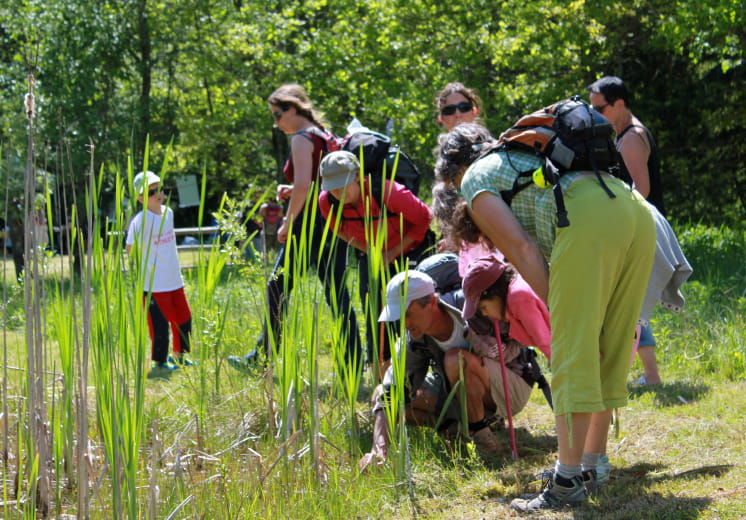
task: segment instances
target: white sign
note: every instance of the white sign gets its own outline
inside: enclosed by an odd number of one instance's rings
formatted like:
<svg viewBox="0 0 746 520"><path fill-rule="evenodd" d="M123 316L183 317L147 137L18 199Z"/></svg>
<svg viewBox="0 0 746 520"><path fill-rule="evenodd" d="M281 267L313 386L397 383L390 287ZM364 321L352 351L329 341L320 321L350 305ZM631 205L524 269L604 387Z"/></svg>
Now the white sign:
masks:
<svg viewBox="0 0 746 520"><path fill-rule="evenodd" d="M196 175L186 175L184 176L179 176L175 177L179 198L179 208L195 206L199 206L200 202L199 192L198 188Z"/></svg>

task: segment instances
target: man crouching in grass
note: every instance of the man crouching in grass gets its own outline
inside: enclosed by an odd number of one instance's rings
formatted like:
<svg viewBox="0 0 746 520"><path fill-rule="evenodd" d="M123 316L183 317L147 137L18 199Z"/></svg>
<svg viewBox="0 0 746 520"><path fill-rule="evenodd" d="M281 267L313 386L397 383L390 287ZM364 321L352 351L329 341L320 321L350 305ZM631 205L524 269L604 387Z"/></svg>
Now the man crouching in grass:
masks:
<svg viewBox="0 0 746 520"><path fill-rule="evenodd" d="M492 335L479 335L469 330L461 317L462 296L452 292L442 296L436 295L434 280L425 273L411 270L396 274L388 284L386 292L386 305L379 317L379 321L395 321L403 318L407 334L397 342L397 353L403 345L406 349L406 419L409 424L434 426L442 410L449 392L459 377L459 360L461 360L465 382L469 435L475 444L478 453L487 461L496 458L504 451L489 427L495 413L501 417L508 416L496 340ZM374 429L372 450L363 456L359 464L360 469L364 470L372 464L382 465L387 457L389 427L384 407L391 388L395 384L393 368L389 367L381 384L375 389L373 397ZM511 408L513 415L523 409L530 396L531 386L519 375L520 365L509 363L519 357L521 346L515 341L504 343L505 362L510 364L507 374ZM458 418L458 399L453 399L446 416L449 420Z"/></svg>

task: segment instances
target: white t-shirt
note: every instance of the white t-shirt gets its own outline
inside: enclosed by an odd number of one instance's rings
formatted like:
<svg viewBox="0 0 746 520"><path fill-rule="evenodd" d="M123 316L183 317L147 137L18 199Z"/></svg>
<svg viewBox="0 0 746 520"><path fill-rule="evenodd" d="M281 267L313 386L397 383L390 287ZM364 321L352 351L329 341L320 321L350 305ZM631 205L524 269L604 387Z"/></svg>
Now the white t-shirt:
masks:
<svg viewBox="0 0 746 520"><path fill-rule="evenodd" d="M431 339L438 345L440 349L446 352L454 348L462 348L469 349L469 343L466 338L466 331L464 325L457 320L453 320L453 331L449 339L444 341L440 341L431 336Z"/></svg>
<svg viewBox="0 0 746 520"><path fill-rule="evenodd" d="M141 255L142 261L141 265L145 278L144 290L150 292L163 292L172 291L180 288L184 285L179 263L174 228L174 220L173 211L165 206L161 206L162 215L157 215L146 209L135 215L129 226L126 243L129 246L134 246L134 250ZM151 287L151 271L154 275ZM143 226L143 215L145 215L145 223Z"/></svg>

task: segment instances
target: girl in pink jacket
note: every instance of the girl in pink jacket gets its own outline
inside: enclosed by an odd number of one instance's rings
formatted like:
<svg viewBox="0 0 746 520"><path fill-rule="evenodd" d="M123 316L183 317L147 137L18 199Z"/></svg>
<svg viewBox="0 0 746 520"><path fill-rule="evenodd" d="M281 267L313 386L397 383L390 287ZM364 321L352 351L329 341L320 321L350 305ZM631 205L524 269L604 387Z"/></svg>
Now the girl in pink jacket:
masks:
<svg viewBox="0 0 746 520"><path fill-rule="evenodd" d="M498 255L493 253L474 260L468 266L462 285L465 301L462 313L464 319L469 320L478 310L486 317L509 323L509 336L522 344L536 347L549 359L551 355L550 345L551 333L548 309L544 303L534 292L527 283L514 269L511 265L501 260Z"/></svg>

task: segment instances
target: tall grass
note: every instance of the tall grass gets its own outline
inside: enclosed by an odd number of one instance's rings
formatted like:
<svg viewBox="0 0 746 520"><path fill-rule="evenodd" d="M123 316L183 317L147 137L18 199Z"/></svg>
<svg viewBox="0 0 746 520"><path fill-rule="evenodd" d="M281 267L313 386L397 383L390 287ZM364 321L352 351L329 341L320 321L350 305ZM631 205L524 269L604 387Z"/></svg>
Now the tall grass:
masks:
<svg viewBox="0 0 746 520"><path fill-rule="evenodd" d="M228 243L206 248L197 255L196 268L184 271L193 317L193 350L199 366L182 370L167 382L145 380L150 349L142 293L145 287L138 263L131 263L116 240L107 242L94 232L85 241L80 228L99 229L98 205L104 174L92 170L86 200L79 206L87 225L82 227L73 210L72 246L85 260L80 274L69 263L57 267L40 256L33 282L5 280L2 426L4 453L0 518L36 518L41 473L49 472L49 512L83 518L398 518L507 517L504 499L522 492L528 476L547 461L555 446L550 419L540 394L517 419L521 461L488 468L471 456L449 452L431 431L408 428L404 422L406 350L392 348L392 368L395 378L387 409L392 441L390 463L363 476L357 472L357 459L368 449L371 429L368 398L378 376L346 357L347 338L341 332L340 316L324 306L322 284L301 267L314 255L303 236L296 238L300 261L284 267L295 270L295 288L288 304L281 342L273 346L268 368L247 376L223 368L225 355L245 352L266 313L263 266L243 263ZM670 500L683 517L712 516L736 519L746 514L738 501L743 472L732 451L744 446L736 419L743 410L738 389L746 376L744 357L746 307L743 259L746 255L744 230L690 226L678 230L682 245L696 272L683 289L688 303L680 315L656 309L652 320L658 341L658 359L665 380L678 381L658 391L658 400L668 399L662 412L651 392L635 393L627 416L625 441L616 443L612 455L621 468L611 485L621 499L604 496L575 517L665 518L665 504ZM367 270L381 279L359 314L366 325L379 313L388 272L380 267L386 237L375 228L381 221L365 222L371 237ZM39 298L38 327L43 349L31 368L42 371L44 384L29 376L29 357L24 335L27 315L17 300L27 291ZM634 442L648 429L662 436L682 422L661 452L680 447L669 469L633 461L644 445ZM121 233L136 208L123 200L135 169L131 164L117 181L116 213L104 230ZM48 406L49 451L46 466L32 436L39 430L29 396L32 392ZM691 474L691 453L702 444L714 453L700 464L702 473ZM232 215L236 207L227 202L217 210ZM713 468L711 460L724 460L729 469ZM394 335L404 337L403 319ZM328 226L327 241L339 230ZM168 179L167 162L159 174ZM306 202L313 209L316 191ZM701 431L705 424L722 431Z"/></svg>

